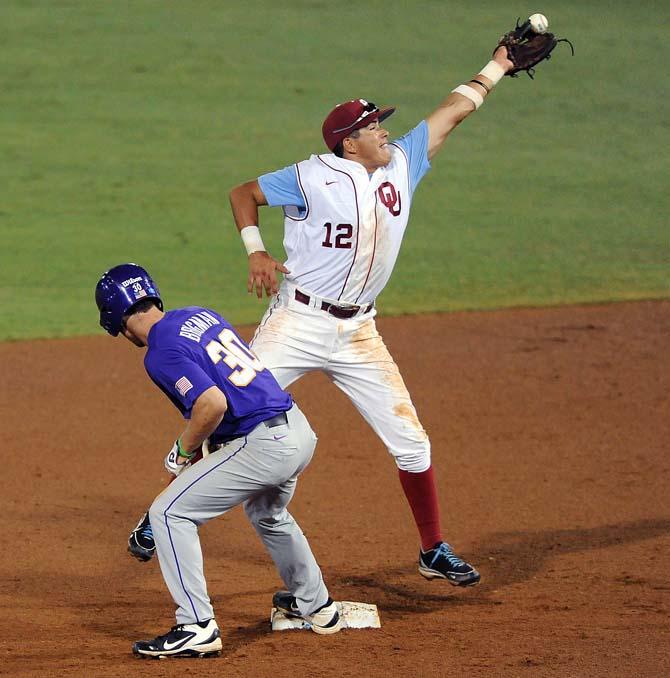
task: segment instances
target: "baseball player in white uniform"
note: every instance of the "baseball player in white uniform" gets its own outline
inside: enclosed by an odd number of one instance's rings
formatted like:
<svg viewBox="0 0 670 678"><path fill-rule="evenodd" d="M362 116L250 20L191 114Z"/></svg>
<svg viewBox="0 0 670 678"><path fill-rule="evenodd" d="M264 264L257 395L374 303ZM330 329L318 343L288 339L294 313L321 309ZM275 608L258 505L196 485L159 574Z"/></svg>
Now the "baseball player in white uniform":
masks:
<svg viewBox="0 0 670 678"><path fill-rule="evenodd" d="M419 573L429 579L445 579L457 587L477 584L481 577L475 568L456 555L443 538L429 440L396 365L375 326L375 301L390 278L408 221L414 191L450 132L475 110L512 65L504 48L497 48L491 61L470 81L455 88L436 110L406 135L392 142L381 124L396 109L379 107L361 98L335 106L322 125L323 138L331 153L314 155L308 159L238 186L229 193L233 214L249 257L248 291L273 297L250 345L284 389L308 371L321 370L344 392L388 448L398 467L401 485L410 505L420 536ZM283 265L266 251L259 231L258 206L282 206L285 217L284 247L288 257ZM279 287L276 270L285 275Z"/></svg>

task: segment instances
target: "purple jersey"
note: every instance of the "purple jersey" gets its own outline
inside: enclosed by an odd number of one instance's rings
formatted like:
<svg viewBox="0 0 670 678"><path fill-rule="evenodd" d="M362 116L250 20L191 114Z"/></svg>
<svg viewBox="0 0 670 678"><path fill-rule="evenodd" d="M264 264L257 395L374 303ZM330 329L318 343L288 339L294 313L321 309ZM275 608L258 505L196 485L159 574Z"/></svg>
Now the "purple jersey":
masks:
<svg viewBox="0 0 670 678"><path fill-rule="evenodd" d="M247 434L261 422L290 409L293 403L290 395L281 389L272 375L261 363L229 323L214 311L200 307L189 307L169 311L152 327L148 336L148 347L144 362L147 373L156 384L170 399L181 412L185 419L190 419L193 404L202 393L214 385L224 393L229 405L221 422L210 438L212 443L224 442Z"/></svg>

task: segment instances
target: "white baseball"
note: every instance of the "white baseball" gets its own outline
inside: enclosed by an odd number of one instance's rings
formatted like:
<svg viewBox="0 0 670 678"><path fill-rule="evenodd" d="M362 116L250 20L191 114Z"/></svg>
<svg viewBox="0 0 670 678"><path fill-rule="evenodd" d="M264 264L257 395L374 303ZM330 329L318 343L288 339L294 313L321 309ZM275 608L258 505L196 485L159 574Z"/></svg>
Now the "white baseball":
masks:
<svg viewBox="0 0 670 678"><path fill-rule="evenodd" d="M546 32L548 28L548 20L543 14L537 13L530 16L529 19L530 25L533 31L538 34L542 34Z"/></svg>

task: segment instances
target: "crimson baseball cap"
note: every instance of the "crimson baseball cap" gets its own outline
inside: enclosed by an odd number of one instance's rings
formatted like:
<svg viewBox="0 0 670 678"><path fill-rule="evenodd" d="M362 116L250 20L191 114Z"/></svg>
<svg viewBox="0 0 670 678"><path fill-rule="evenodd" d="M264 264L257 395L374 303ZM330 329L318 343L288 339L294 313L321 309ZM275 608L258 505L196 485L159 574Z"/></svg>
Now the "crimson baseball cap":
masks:
<svg viewBox="0 0 670 678"><path fill-rule="evenodd" d="M388 117L395 111L395 107L390 107L379 109L374 103L361 99L356 99L338 105L327 115L322 127L322 132L324 140L328 148L333 151L337 145L353 131L362 128L375 121L381 122Z"/></svg>

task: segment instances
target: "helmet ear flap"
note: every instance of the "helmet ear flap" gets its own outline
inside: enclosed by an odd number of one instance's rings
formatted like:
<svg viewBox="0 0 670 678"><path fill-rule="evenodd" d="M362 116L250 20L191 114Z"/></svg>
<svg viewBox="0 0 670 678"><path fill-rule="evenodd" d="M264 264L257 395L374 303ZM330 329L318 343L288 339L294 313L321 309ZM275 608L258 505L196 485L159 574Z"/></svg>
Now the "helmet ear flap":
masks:
<svg viewBox="0 0 670 678"><path fill-rule="evenodd" d="M112 311L110 307L107 306L100 310L101 325L105 330L114 336L118 336L118 331L114 327Z"/></svg>

